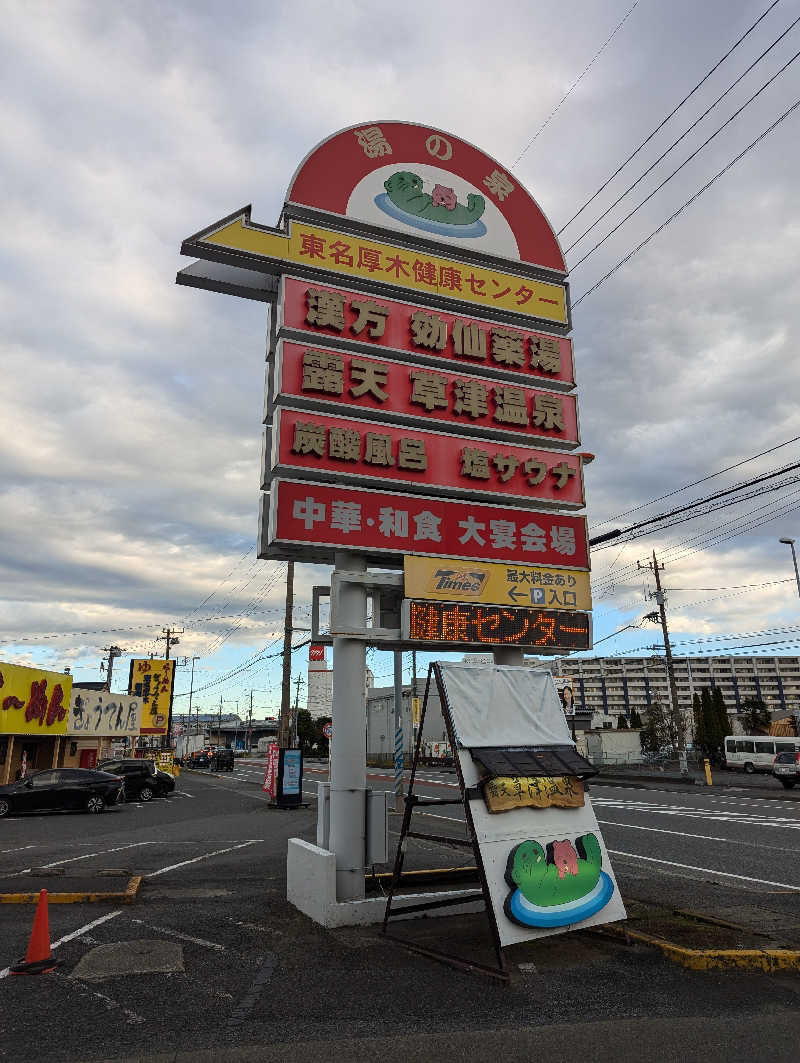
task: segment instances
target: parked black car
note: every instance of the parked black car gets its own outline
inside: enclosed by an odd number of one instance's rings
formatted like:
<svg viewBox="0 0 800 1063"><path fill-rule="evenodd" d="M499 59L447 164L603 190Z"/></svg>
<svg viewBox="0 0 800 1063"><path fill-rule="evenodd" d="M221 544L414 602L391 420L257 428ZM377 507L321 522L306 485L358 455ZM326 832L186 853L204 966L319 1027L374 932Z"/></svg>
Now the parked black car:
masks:
<svg viewBox="0 0 800 1063"><path fill-rule="evenodd" d="M13 783L0 787L0 818L16 812L31 812L74 809L97 813L122 801L124 792L121 775L102 770L94 770L75 768L61 768L30 773Z"/></svg>
<svg viewBox="0 0 800 1063"><path fill-rule="evenodd" d="M212 770L218 771L223 770L232 772L234 769L234 757L233 750L229 748L217 748L211 755L211 759L210 766Z"/></svg>
<svg viewBox="0 0 800 1063"><path fill-rule="evenodd" d="M122 777L124 781L124 793L127 800L149 801L154 797L165 796L175 790L174 778L167 773L157 769L153 761L142 759L102 760L98 766L103 770L114 773Z"/></svg>

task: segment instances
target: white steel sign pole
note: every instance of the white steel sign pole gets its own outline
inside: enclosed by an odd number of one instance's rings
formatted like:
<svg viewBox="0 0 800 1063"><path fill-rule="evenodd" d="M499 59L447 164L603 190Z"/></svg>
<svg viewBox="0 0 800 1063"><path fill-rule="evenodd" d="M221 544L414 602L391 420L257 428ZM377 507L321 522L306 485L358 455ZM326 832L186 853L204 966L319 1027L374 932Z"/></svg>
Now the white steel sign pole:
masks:
<svg viewBox="0 0 800 1063"><path fill-rule="evenodd" d="M338 902L364 899L365 892L365 801L366 783L365 688L366 644L363 640L338 636L333 639L333 677L332 722L334 739L330 747L330 848L336 857L336 892ZM366 622L366 589L359 584L342 582L340 586L337 616L344 628L363 629ZM364 556L338 550L335 555L335 572L366 572Z"/></svg>

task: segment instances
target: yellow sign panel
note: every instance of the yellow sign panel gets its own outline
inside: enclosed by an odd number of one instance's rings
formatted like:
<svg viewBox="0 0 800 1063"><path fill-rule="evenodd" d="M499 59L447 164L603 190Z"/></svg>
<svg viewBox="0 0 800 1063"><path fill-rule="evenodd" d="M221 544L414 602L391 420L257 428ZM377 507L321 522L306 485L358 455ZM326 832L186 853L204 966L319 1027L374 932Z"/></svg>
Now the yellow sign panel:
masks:
<svg viewBox="0 0 800 1063"><path fill-rule="evenodd" d="M421 699L418 697L412 697L411 701L412 709L412 726L419 726L421 717Z"/></svg>
<svg viewBox="0 0 800 1063"><path fill-rule="evenodd" d="M142 705L140 733L144 735L166 735L174 681L174 661L158 659L136 659L131 662L129 685L129 693L140 697Z"/></svg>
<svg viewBox="0 0 800 1063"><path fill-rule="evenodd" d="M500 605L539 606L551 609L592 610L589 573L574 570L425 557L405 556L405 596L409 598Z"/></svg>
<svg viewBox="0 0 800 1063"><path fill-rule="evenodd" d="M0 663L0 734L66 735L72 686L72 677L63 673L48 671L22 666Z"/></svg>
<svg viewBox="0 0 800 1063"><path fill-rule="evenodd" d="M575 808L584 806L584 785L579 779L568 776L557 777L495 777L483 785L483 795L489 813L503 812L522 807L546 808L550 807Z"/></svg>
<svg viewBox="0 0 800 1063"><path fill-rule="evenodd" d="M448 298L453 298L490 308L497 308L561 324L567 324L566 290L563 285L544 282L502 271L487 269L465 263L306 224L291 222L288 236L246 226L244 218L239 217L202 241L252 254L317 268L348 277L356 277Z"/></svg>

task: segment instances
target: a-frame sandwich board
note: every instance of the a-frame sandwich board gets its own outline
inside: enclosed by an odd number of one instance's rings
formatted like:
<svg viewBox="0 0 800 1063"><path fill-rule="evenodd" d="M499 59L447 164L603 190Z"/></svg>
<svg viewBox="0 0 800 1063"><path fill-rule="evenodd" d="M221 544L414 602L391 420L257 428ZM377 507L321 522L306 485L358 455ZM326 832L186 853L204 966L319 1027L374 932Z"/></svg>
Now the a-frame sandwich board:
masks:
<svg viewBox="0 0 800 1063"><path fill-rule="evenodd" d="M432 662L429 667L417 736L414 748L410 777L391 883L388 893L382 930L385 935L408 949L457 968L482 973L505 983L509 982L510 976L503 956L498 929L470 807L469 797L456 751L456 733L438 662ZM390 920L406 917L412 913L420 914L435 909L473 903L483 897L493 947L497 962L495 967L472 960L410 941L388 930ZM394 907L395 894L400 886L408 838L433 842L450 847L472 850L481 890L456 890L446 891L425 902ZM445 799L421 797L414 792L416 776L419 765L425 719L432 679L436 686L450 748L453 752L460 793L459 798ZM461 839L411 829L413 813L419 808L463 804L468 837Z"/></svg>

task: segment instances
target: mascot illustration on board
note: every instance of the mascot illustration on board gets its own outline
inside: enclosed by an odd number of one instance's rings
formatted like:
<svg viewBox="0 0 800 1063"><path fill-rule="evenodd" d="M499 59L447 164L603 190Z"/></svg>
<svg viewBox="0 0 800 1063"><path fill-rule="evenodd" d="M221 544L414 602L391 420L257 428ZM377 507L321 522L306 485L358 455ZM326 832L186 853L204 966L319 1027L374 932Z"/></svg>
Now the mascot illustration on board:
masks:
<svg viewBox="0 0 800 1063"><path fill-rule="evenodd" d="M468 193L466 205L459 203L453 189L440 184L434 186L431 194L424 191L422 178L418 174L407 171L396 171L384 183L385 192L376 197L375 202L380 209L391 216L410 225L435 233L468 237L477 237L485 234L486 228L480 219L486 208L486 200L478 193Z"/></svg>
<svg viewBox="0 0 800 1063"><path fill-rule="evenodd" d="M596 835L589 833L577 838L574 845L569 839L553 841L545 848L536 840L527 840L517 845L509 854L505 877L511 890L504 904L504 910L509 919L522 926L548 927L565 926L589 917L606 905L614 890L613 880L602 870L602 852Z"/></svg>

